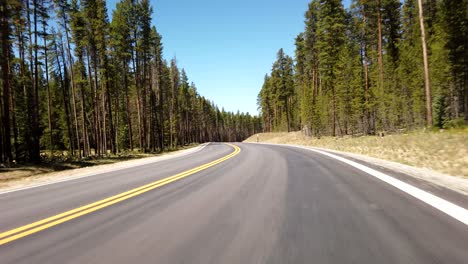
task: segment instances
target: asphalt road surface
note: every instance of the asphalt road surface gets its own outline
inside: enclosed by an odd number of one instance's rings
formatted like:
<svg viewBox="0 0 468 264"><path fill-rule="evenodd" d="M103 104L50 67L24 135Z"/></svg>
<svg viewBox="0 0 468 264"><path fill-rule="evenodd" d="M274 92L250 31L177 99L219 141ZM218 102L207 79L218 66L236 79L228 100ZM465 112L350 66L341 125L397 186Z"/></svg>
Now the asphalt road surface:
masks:
<svg viewBox="0 0 468 264"><path fill-rule="evenodd" d="M93 176L4 194L0 194L0 264L43 263L204 263L276 263L280 264L291 263L423 263L468 263L468 226L457 220L386 183L344 163L311 151L287 147L251 144L235 144L242 150L233 154L234 147L224 144L213 143L198 152L168 160ZM457 200L459 206L467 208L466 197ZM175 175L179 177L171 182L162 179ZM153 189L134 189L148 184Z"/></svg>

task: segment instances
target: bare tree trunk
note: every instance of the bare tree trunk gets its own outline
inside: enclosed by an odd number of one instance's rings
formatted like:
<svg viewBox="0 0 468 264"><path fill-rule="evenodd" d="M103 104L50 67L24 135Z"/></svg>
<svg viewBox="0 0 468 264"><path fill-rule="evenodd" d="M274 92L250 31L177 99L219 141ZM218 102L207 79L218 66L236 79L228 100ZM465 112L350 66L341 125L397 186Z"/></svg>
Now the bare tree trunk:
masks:
<svg viewBox="0 0 468 264"><path fill-rule="evenodd" d="M159 64L157 69L158 75L158 84L159 102L158 111L159 109L159 145L160 151L163 151L165 146L164 145L164 108L163 104L164 100L164 94L162 85L161 81L162 75L162 65Z"/></svg>
<svg viewBox="0 0 468 264"><path fill-rule="evenodd" d="M127 64L128 63L124 62L124 76L125 96L126 104L127 120L129 128L129 138L130 148L133 152L134 147L133 146L133 133L130 107L130 103L128 89L129 91L128 85L127 68Z"/></svg>
<svg viewBox="0 0 468 264"><path fill-rule="evenodd" d="M140 92L139 83L140 85L139 78L139 71L138 67L137 54L133 54L137 52L136 51L132 51L132 62L133 66L135 83L136 91L136 98L137 112L138 126L139 140L139 144L140 152L144 146L143 147L142 134L141 107L140 96ZM135 34L135 40L136 38L136 32Z"/></svg>
<svg viewBox="0 0 468 264"><path fill-rule="evenodd" d="M77 114L76 105L76 99L75 84L74 71L73 64L74 64L72 55L71 54L71 48L70 41L67 24L64 17L64 22L63 20L65 30L67 45L67 53L69 65L71 84L72 92L71 90L72 95L72 99L73 113L75 129L77 147L79 156L81 159L82 157L80 149L80 136L79 131ZM75 154L73 150L73 152L73 157ZM63 45L62 47L62 52L63 50Z"/></svg>
<svg viewBox="0 0 468 264"><path fill-rule="evenodd" d="M366 134L370 134L370 119L369 98L369 84L368 69L368 65L367 56L365 53L365 49L364 47L363 56L363 61L364 81L364 85L365 89L364 90L364 99L365 103L364 110L364 119L365 117L364 131L362 131Z"/></svg>
<svg viewBox="0 0 468 264"><path fill-rule="evenodd" d="M429 71L428 56L427 52L426 41L424 21L423 8L422 4L422 0L418 0L419 15L421 34L422 46L423 52L424 74L425 83L426 105L426 118L427 126L431 127L432 125L432 110L431 95L431 91Z"/></svg>
<svg viewBox="0 0 468 264"><path fill-rule="evenodd" d="M379 74L379 86L382 86L383 84L384 73L383 58L382 38L382 27L381 8L381 0L378 0L377 8L378 8L377 12L378 38L378 54Z"/></svg>
<svg viewBox="0 0 468 264"><path fill-rule="evenodd" d="M106 114L107 116L106 109L106 97L105 92L104 81L101 81L101 100L102 106L101 104L102 118L102 146L103 154L106 155L107 155L107 125Z"/></svg>
<svg viewBox="0 0 468 264"><path fill-rule="evenodd" d="M14 142L14 146L15 160L18 160L18 153L19 149L18 138L18 131L16 117L16 106L14 98L16 98L15 91L16 90L12 89L10 95L10 103L12 115L11 117L13 133Z"/></svg>
<svg viewBox="0 0 468 264"><path fill-rule="evenodd" d="M17 31L18 45L20 60L20 69L21 83L23 90L23 98L27 98L28 92L27 94L26 80L25 59L26 59L25 52L25 42L23 34L19 28ZM15 153L15 159L18 160L18 156L20 155L19 150L18 139L17 141L18 135L18 131L16 127L16 121L14 121ZM27 111L27 120L30 120L29 111ZM13 118L15 115L15 111L13 111ZM13 106L14 104L14 99L12 102Z"/></svg>
<svg viewBox="0 0 468 264"><path fill-rule="evenodd" d="M49 79L48 57L47 38L45 20L44 22L43 20L43 29L44 35L43 39L44 45L44 56L46 83L47 91L48 109L48 124L49 130L50 144L49 149L50 147L50 152L51 158L53 155L53 139L52 122L51 111L52 113L51 97Z"/></svg>
<svg viewBox="0 0 468 264"><path fill-rule="evenodd" d="M173 147L173 119L172 114L173 116L173 110L172 112L173 106L171 101L171 105L169 113L170 128L169 126L170 132L170 145L172 149Z"/></svg>
<svg viewBox="0 0 468 264"><path fill-rule="evenodd" d="M116 96L114 102L116 108L115 111L114 118L115 118L113 122L115 124L116 130L116 134L115 149L116 153L120 152L121 147L120 147L118 138L117 133L118 135L118 129L120 126L120 104L121 100L120 95L120 93L117 89L116 94Z"/></svg>
<svg viewBox="0 0 468 264"><path fill-rule="evenodd" d="M0 141L0 145L3 145L3 150L0 154L0 161L2 161L3 157L9 162L12 162L11 142L10 129L10 115L9 117L10 109L9 103L10 101L10 64L10 51L9 40L10 32L8 22L7 6L5 2L2 2L0 9L1 14L0 19L0 29L1 35L0 39L2 46L1 64L2 72L3 96L3 116L2 124L3 122L3 127L0 127L0 131L3 128L3 136L3 142ZM1 116L1 109L0 114Z"/></svg>
<svg viewBox="0 0 468 264"><path fill-rule="evenodd" d="M3 143L5 139L4 135L3 134L4 127L2 126L0 126L0 159L0 163L2 163L6 160L4 148ZM3 110L2 100L0 100L0 120L2 120L2 123L4 118L2 114L3 112L2 108Z"/></svg>
<svg viewBox="0 0 468 264"><path fill-rule="evenodd" d="M111 150L113 154L117 154L116 143L116 136L114 122L112 110L112 100L110 92L110 81L108 77L108 66L106 63L105 68L105 93L107 97L107 111L109 118L110 136Z"/></svg>
<svg viewBox="0 0 468 264"><path fill-rule="evenodd" d="M367 17L363 13L364 28L362 33L361 48L361 57L363 66L364 84L364 99L365 103L364 108L364 118L363 125L364 129L363 134L370 134L372 129L371 128L371 115L369 106L370 96L369 70L368 63L367 50L367 44L365 39L367 32L366 27L367 21Z"/></svg>
<svg viewBox="0 0 468 264"><path fill-rule="evenodd" d="M169 116L170 122L170 144L171 148L174 148L175 142L176 141L174 137L174 128L175 112L175 95L174 81L172 81L171 84L171 100ZM171 79L173 78L171 75Z"/></svg>
<svg viewBox="0 0 468 264"><path fill-rule="evenodd" d="M98 141L99 143L98 137L99 133L98 126L98 116L97 118L98 113L95 102L95 90L92 72L91 69L91 64L90 60L89 49L86 49L86 65L88 76L88 81L90 86L91 100L91 107L93 114L92 119L93 117L92 134L94 141L94 155L97 155L99 148Z"/></svg>
<svg viewBox="0 0 468 264"><path fill-rule="evenodd" d="M67 128L68 135L70 147L71 152L74 153L73 132L72 134L70 115L70 109L68 91L69 91L68 84L68 78L66 72L66 68L65 57L63 49L59 52L58 46L56 42L55 43L55 52L57 55L56 57L59 74L62 90L63 99L65 111ZM58 54L61 54L64 66L64 70L62 74L62 70L59 57L59 56ZM63 75L65 75L65 79L64 77Z"/></svg>
<svg viewBox="0 0 468 264"><path fill-rule="evenodd" d="M336 94L334 84L332 84L332 112L333 118L332 123L333 121L332 128L332 136L335 137L336 135L336 119L337 121L336 114Z"/></svg>
<svg viewBox="0 0 468 264"><path fill-rule="evenodd" d="M92 58L93 62L94 80L94 103L95 109L94 109L96 117L97 131L96 136L95 134L97 148L96 153L96 155L100 155L102 154L104 150L104 146L105 142L103 142L102 131L104 130L103 126L101 122L102 117L101 119L102 110L100 110L99 97L98 89L99 89L98 75L97 64L97 56L95 48L93 48L92 53L93 51Z"/></svg>
<svg viewBox="0 0 468 264"><path fill-rule="evenodd" d="M138 125L139 141L139 145L140 151L144 148L142 138L143 140L142 131L142 120L141 111L140 92L137 86L136 93L136 99L137 111Z"/></svg>
<svg viewBox="0 0 468 264"><path fill-rule="evenodd" d="M83 156L86 156L85 157L90 155L89 138L87 125L86 118L86 112L85 93L86 93L85 86L82 82L80 82L81 104L82 131L83 149ZM80 78L82 81L84 78L85 73L84 62L81 54L78 58L78 62Z"/></svg>
<svg viewBox="0 0 468 264"><path fill-rule="evenodd" d="M33 71L34 73L33 64L34 66L33 57L33 45L31 15L30 1L26 1L26 14L27 28L28 34L27 38L29 42L28 48L29 70L29 76L32 86L35 85ZM27 106L28 125L28 129L25 130L25 138L27 145L31 147L33 143L32 140L32 136L31 134L33 130L32 124L33 122L33 98L32 91L35 87L28 87L24 85L25 102ZM33 155L32 153L33 149L30 147L28 150L28 159Z"/></svg>
<svg viewBox="0 0 468 264"><path fill-rule="evenodd" d="M83 156L89 156L90 151L89 150L89 138L88 131L86 123L86 114L85 95L85 91L84 86L85 85L81 84L81 110L82 124L83 152Z"/></svg>
<svg viewBox="0 0 468 264"><path fill-rule="evenodd" d="M34 44L33 48L34 52L34 81L32 99L32 132L32 138L33 140L31 148L32 150L30 157L31 161L38 162L40 161L40 154L39 131L39 110L38 103L39 105L38 98L39 83L38 50L38 36L37 25L38 21L37 8L38 2L35 0L33 2L34 7L33 11L34 35Z"/></svg>
<svg viewBox="0 0 468 264"><path fill-rule="evenodd" d="M468 75L465 74L462 78L460 86L461 86L462 100L463 100L462 102L464 110L465 123L468 123ZM468 72L468 67L465 63L464 70L464 72Z"/></svg>
<svg viewBox="0 0 468 264"><path fill-rule="evenodd" d="M143 146L143 150L145 153L148 147L147 144L147 64L145 56L143 59L143 66L142 87L142 95L141 99L142 115L142 137L143 135L142 141L144 148Z"/></svg>
<svg viewBox="0 0 468 264"><path fill-rule="evenodd" d="M286 98L285 101L286 118L287 124L287 131L290 132L290 120L289 107L290 109L289 104L289 98Z"/></svg>

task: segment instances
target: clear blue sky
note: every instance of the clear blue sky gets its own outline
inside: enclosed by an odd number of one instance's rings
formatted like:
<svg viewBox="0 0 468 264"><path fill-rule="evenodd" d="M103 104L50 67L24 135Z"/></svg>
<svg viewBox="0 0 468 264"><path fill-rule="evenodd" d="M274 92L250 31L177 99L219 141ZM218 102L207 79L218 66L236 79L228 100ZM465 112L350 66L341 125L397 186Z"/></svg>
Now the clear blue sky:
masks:
<svg viewBox="0 0 468 264"><path fill-rule="evenodd" d="M278 50L282 47L288 55L294 56L294 38L304 29L304 15L310 0L163 0L152 0L153 12L153 23L163 37L164 57L169 60L176 55L179 67L185 68L190 80L195 83L200 94L214 101L218 106L230 111L248 112L252 114L257 114L256 98L263 82L264 75L269 72ZM115 6L116 0L107 1L110 15Z"/></svg>

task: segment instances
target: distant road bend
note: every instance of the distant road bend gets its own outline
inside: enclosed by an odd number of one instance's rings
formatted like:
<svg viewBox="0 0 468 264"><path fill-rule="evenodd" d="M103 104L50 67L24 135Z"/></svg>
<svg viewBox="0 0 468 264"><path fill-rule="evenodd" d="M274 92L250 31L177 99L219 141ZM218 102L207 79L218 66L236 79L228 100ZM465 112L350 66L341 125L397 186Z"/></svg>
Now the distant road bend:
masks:
<svg viewBox="0 0 468 264"><path fill-rule="evenodd" d="M387 181L330 156L304 149L282 146L238 143L234 144L212 143L199 151L167 160L87 177L0 194L0 263L201 263L370 263L468 263L468 225L464 221L467 217L468 197L389 171L384 173L392 176Z"/></svg>

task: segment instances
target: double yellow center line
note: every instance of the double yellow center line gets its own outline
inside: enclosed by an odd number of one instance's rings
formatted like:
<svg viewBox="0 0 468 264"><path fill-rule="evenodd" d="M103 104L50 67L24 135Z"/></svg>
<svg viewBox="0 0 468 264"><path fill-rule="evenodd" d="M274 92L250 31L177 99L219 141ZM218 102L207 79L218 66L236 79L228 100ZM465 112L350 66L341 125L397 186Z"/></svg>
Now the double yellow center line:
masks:
<svg viewBox="0 0 468 264"><path fill-rule="evenodd" d="M1 233L0 234L0 245L2 245L21 238L41 231L79 217L131 198L157 188L184 178L225 161L235 156L240 153L241 149L234 145L226 144L234 148L234 151L228 155L216 160L192 169L145 185L95 202L90 204L61 213L54 216L43 219L33 223L29 224Z"/></svg>

